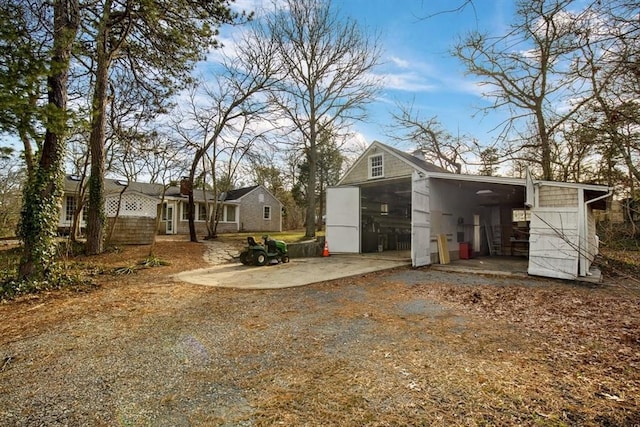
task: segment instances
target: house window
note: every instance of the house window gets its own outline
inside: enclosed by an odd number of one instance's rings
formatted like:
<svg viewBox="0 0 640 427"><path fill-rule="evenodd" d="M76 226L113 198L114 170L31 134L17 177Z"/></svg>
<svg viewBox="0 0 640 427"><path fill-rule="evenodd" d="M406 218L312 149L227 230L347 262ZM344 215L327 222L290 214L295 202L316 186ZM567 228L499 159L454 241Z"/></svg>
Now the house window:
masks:
<svg viewBox="0 0 640 427"><path fill-rule="evenodd" d="M66 202L65 217L66 221L72 221L77 205L75 196L67 196L66 198Z"/></svg>
<svg viewBox="0 0 640 427"><path fill-rule="evenodd" d="M389 212L389 208L387 203L382 203L381 206L381 215L384 216L388 215Z"/></svg>
<svg viewBox="0 0 640 427"><path fill-rule="evenodd" d="M384 176L383 157L382 153L381 154L373 155L369 157L369 178L379 178Z"/></svg>
<svg viewBox="0 0 640 427"><path fill-rule="evenodd" d="M272 219L271 218L271 207L269 206L264 206L263 211L263 219L268 220Z"/></svg>
<svg viewBox="0 0 640 427"><path fill-rule="evenodd" d="M206 206L204 203L199 203L198 206L198 216L197 220L202 221L206 221L207 217Z"/></svg>
<svg viewBox="0 0 640 427"><path fill-rule="evenodd" d="M195 211L194 220L197 221L206 221L207 216L206 213L206 207L204 203L194 203L195 207ZM181 209L182 214L181 221L188 221L189 207L188 203L186 202L182 204L182 211Z"/></svg>
<svg viewBox="0 0 640 427"><path fill-rule="evenodd" d="M235 222L236 220L236 206L232 205L226 205L225 208L224 220L227 222Z"/></svg>

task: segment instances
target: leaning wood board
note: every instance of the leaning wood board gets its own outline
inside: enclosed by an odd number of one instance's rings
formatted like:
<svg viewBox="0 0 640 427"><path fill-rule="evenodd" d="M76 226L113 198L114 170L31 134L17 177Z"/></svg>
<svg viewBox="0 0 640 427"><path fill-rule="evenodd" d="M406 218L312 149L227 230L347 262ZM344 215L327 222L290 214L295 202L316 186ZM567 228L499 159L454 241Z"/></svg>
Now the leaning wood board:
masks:
<svg viewBox="0 0 640 427"><path fill-rule="evenodd" d="M440 264L449 264L450 260L447 242L446 234L440 234L437 236L437 240L439 256Z"/></svg>

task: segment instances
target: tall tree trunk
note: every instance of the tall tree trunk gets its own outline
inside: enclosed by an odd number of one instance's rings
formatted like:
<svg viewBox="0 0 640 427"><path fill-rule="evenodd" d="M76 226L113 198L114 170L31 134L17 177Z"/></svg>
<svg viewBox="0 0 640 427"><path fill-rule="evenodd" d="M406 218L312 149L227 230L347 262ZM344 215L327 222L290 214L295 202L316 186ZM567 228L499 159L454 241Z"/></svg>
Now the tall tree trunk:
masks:
<svg viewBox="0 0 640 427"><path fill-rule="evenodd" d="M316 210L316 194L315 190L316 184L317 158L318 157L316 140L317 134L315 120L311 119L310 122L310 133L309 150L307 155L309 166L309 173L307 187L307 203L306 222L305 237L315 237Z"/></svg>
<svg viewBox="0 0 640 427"><path fill-rule="evenodd" d="M90 144L91 165L90 169L87 226L87 241L85 250L88 255L100 254L104 249L104 235L105 221L104 200L105 138L107 94L109 76L110 58L108 42L109 38L109 29L108 25L111 1L107 1L104 7L104 12L97 38L96 57L96 78L92 102L92 112Z"/></svg>
<svg viewBox="0 0 640 427"><path fill-rule="evenodd" d="M319 185L319 201L318 199L319 210L318 208L320 220L317 226L317 231L322 231L323 227L323 223L322 218L323 220L324 202L324 185L325 176L323 167L319 167L319 177L318 181Z"/></svg>
<svg viewBox="0 0 640 427"><path fill-rule="evenodd" d="M71 50L79 26L79 4L77 0L59 0L54 2L54 41L51 60L50 74L47 79L48 87L48 105L52 108L48 118L45 136L37 168L31 175L26 187L21 216L20 234L23 241L23 251L19 269L19 278L25 280L46 278L55 264L56 250L55 239L62 193L63 161L65 145L67 93L68 73Z"/></svg>
<svg viewBox="0 0 640 427"><path fill-rule="evenodd" d="M197 168L198 163L200 159L204 153L202 150L198 150L195 154L194 159L191 166L188 179L189 180L188 201L188 219L190 238L190 242L197 242L197 235L195 227L195 210L194 193L193 189L194 187L195 175Z"/></svg>
<svg viewBox="0 0 640 427"><path fill-rule="evenodd" d="M541 154L541 165L543 174L542 179L548 181L553 180L552 162L551 159L552 155L551 150L551 144L543 113L542 108L536 109L536 117Z"/></svg>

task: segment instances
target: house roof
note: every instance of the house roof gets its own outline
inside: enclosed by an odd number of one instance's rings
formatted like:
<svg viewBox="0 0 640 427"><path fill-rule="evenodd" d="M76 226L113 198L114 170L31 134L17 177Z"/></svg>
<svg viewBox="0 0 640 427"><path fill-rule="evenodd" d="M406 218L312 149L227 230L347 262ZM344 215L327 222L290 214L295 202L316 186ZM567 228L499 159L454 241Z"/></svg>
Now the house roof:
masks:
<svg viewBox="0 0 640 427"><path fill-rule="evenodd" d="M105 195L107 195L121 192L126 185L126 192L130 191L156 198L161 198L163 193L163 185L153 183L129 182L122 180L104 178ZM218 200L225 201L237 201L247 194L259 187L259 185L235 189L221 194ZM78 193L81 182L80 178L72 175L66 175L64 183L64 191L67 193ZM182 194L179 186L169 186L164 193L164 198L177 199L187 199L187 196ZM202 189L195 189L193 193L195 202L204 202L204 197ZM206 189L205 193L207 200L214 200L214 196L212 191ZM88 182L85 178L84 185Z"/></svg>
<svg viewBox="0 0 640 427"><path fill-rule="evenodd" d="M393 153L404 160L421 169L427 172L435 172L452 173L445 169L435 165L410 153L404 152L394 147L389 146L381 143L375 140L372 145L376 144L381 147Z"/></svg>
<svg viewBox="0 0 640 427"><path fill-rule="evenodd" d="M163 186L160 184L155 184L135 182L128 182L123 180L109 179L104 179L105 194L120 193L126 186L126 191L130 191L135 192L152 197L161 197Z"/></svg>
<svg viewBox="0 0 640 427"><path fill-rule="evenodd" d="M171 186L167 188L165 194L165 198L184 200L188 199L188 195L181 192L180 186ZM214 200L214 195L212 191L208 190L204 190L204 191L200 188L193 189L194 202L202 202L205 200L205 196L208 201Z"/></svg>
<svg viewBox="0 0 640 427"><path fill-rule="evenodd" d="M224 201L232 201L237 200L241 198L255 189L259 187L259 185L237 189L231 190L225 193L222 193L220 199Z"/></svg>

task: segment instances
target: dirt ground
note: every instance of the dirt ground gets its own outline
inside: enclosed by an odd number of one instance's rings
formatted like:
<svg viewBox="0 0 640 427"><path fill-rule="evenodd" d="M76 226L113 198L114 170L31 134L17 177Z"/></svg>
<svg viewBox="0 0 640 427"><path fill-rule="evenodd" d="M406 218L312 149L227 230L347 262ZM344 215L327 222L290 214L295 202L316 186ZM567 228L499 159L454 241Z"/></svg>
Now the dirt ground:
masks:
<svg viewBox="0 0 640 427"><path fill-rule="evenodd" d="M0 425L188 426L193 425L249 426L293 425L320 426L366 425L371 426L430 425L640 426L640 290L622 277L595 287L535 278L519 279L439 272L434 270L404 268L290 289L250 291L207 287L175 282L169 277L176 272L204 266L204 244L159 242L156 255L172 264L122 275L96 274L99 286L85 291L58 291L0 304ZM131 247L116 253L78 260L99 273L143 259L148 247Z"/></svg>

